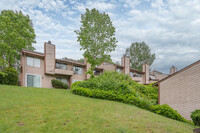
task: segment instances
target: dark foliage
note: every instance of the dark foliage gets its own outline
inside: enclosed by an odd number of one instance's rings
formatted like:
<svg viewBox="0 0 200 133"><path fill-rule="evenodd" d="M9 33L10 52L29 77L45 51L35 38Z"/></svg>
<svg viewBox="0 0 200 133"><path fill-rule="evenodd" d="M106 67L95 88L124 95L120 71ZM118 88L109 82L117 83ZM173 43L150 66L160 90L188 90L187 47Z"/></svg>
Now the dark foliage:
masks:
<svg viewBox="0 0 200 133"><path fill-rule="evenodd" d="M13 68L6 68L0 72L0 84L13 85L17 85L18 83L18 72Z"/></svg>
<svg viewBox="0 0 200 133"><path fill-rule="evenodd" d="M196 110L193 112L192 113L191 117L193 121L196 126L200 126L200 110Z"/></svg>
<svg viewBox="0 0 200 133"><path fill-rule="evenodd" d="M61 82L63 81L53 79L52 81L51 79L52 86L55 88L68 89L68 84Z"/></svg>

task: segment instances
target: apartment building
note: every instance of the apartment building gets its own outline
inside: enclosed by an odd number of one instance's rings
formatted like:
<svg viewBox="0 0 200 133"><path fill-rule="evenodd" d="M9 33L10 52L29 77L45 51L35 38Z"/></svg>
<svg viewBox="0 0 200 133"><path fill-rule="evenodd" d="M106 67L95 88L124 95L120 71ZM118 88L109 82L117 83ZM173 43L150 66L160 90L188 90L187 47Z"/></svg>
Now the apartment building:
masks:
<svg viewBox="0 0 200 133"><path fill-rule="evenodd" d="M150 80L154 80L158 81L163 79L167 77L168 75L169 77L169 74L165 74L161 72L154 70L151 72L150 73ZM171 70L171 69L170 68L170 70Z"/></svg>
<svg viewBox="0 0 200 133"><path fill-rule="evenodd" d="M170 70L170 75L153 85L159 86L158 87L158 103L162 105L163 104L167 104L177 111L184 117L189 120L191 120L190 115L191 117L191 112L196 111L194 110L200 109L200 61L198 61L178 71L173 65Z"/></svg>
<svg viewBox="0 0 200 133"><path fill-rule="evenodd" d="M27 49L22 50L21 55L21 75L20 83L21 81L21 86L40 87L45 88L52 88L51 81L53 79L57 79L68 84L70 87L73 82L85 80L89 79L90 75L86 74L86 71L90 69L90 65L91 64L87 63L87 59L84 59L84 63L82 63L72 60L64 59L66 60L57 59L55 58L56 54L56 48L50 41L44 43L44 53L37 52L26 50ZM124 56L121 59L121 65L107 63L107 62L102 63L101 65L95 68L94 73L97 76L105 71L117 71L121 73L128 74L133 80L138 82L142 84L149 84L153 82L157 81L157 79L152 79L152 80L149 78L151 74L149 74L149 65L145 64L143 66L143 71L139 71L130 67L130 60L128 57Z"/></svg>

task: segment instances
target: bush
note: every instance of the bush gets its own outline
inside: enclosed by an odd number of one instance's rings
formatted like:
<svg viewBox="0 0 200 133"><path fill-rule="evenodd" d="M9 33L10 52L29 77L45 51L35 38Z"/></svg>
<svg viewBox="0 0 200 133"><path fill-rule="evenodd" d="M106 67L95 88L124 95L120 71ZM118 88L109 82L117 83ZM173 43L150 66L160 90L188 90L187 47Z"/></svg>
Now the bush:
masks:
<svg viewBox="0 0 200 133"><path fill-rule="evenodd" d="M196 111L192 112L191 117L193 121L196 126L200 126L200 110L194 110Z"/></svg>
<svg viewBox="0 0 200 133"><path fill-rule="evenodd" d="M184 122L187 122L187 120L180 115L177 111L172 109L169 105L165 104L161 105L152 106L150 110L151 111L157 114L159 114L166 117L177 120Z"/></svg>
<svg viewBox="0 0 200 133"><path fill-rule="evenodd" d="M108 91L109 90L114 92L115 93L124 94L122 95L131 94L135 96L140 97L146 99L153 102L153 103L157 103L158 93L158 88L150 87L151 86L146 86L139 84L131 79L128 75L120 74L117 72L106 72L101 75L95 78L90 79L86 81L81 82L80 81L78 86L85 88L92 89L96 89Z"/></svg>
<svg viewBox="0 0 200 133"><path fill-rule="evenodd" d="M68 89L68 84L61 82L63 81L53 79L52 81L51 79L51 83L54 88L57 88Z"/></svg>
<svg viewBox="0 0 200 133"><path fill-rule="evenodd" d="M131 79L127 75L116 73L118 72L106 72L101 75L95 78L90 79L86 81L81 81L73 83L71 87L73 93L80 95L94 98L112 100L125 103L134 105L138 107L142 108L169 118L185 122L189 122L181 116L178 112L167 105L157 105L158 92L158 88L153 87L148 85L142 85L137 83Z"/></svg>
<svg viewBox="0 0 200 133"><path fill-rule="evenodd" d="M4 70L0 72L0 84L13 85L18 85L18 72L13 68L5 68Z"/></svg>

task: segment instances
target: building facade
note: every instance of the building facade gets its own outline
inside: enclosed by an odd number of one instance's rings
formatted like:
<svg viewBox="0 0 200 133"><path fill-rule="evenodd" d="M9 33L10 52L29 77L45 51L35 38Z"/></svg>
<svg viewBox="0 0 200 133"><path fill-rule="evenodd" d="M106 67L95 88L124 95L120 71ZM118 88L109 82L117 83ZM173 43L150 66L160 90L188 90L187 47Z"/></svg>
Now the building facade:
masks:
<svg viewBox="0 0 200 133"><path fill-rule="evenodd" d="M158 91L158 103L162 105L167 104L171 107L176 110L184 117L189 120L191 120L190 116L192 112L198 109L200 109L200 61L198 61L186 67L181 70L176 72L177 68L173 67L169 70L173 73L167 77L161 80L155 84L153 85L158 85L159 90Z"/></svg>
<svg viewBox="0 0 200 133"><path fill-rule="evenodd" d="M52 88L51 81L53 79L57 79L68 84L70 87L72 83L76 81L80 81L89 79L90 75L86 74L86 71L90 69L90 65L91 64L87 63L87 59L84 59L84 63L82 63L72 60L64 59L66 60L57 59L55 58L56 52L55 54L56 49L55 45L51 44L51 42L44 43L44 53L42 53L26 50L22 50L21 55L21 79L20 77L21 86L39 87L46 88ZM103 62L100 66L96 67L94 71L94 75L97 76L105 71L117 71L124 74L130 75L131 78L139 83L144 84L149 84L156 81L154 80L150 80L149 75L150 77L149 70L149 65L145 64L143 66L143 71L139 71L135 69L130 68L130 61L128 57L124 56L121 59L121 65L106 63L108 62Z"/></svg>

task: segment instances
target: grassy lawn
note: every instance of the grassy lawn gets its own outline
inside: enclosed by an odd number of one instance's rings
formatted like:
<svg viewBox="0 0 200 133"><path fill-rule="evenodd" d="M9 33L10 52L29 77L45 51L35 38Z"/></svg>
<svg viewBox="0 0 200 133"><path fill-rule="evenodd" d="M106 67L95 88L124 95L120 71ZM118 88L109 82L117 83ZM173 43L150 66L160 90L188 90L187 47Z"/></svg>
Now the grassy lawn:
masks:
<svg viewBox="0 0 200 133"><path fill-rule="evenodd" d="M134 106L116 102L112 101L94 99L80 96L72 94L71 91L62 89L33 88L27 87L10 86L0 85L0 133L15 132L19 133L26 132L39 133L37 132L60 133L64 132L83 133L103 133L101 132L110 133L129 133L156 132L160 133L171 132L181 132L179 133L188 132L193 132L194 126L184 123L169 119L141 109Z"/></svg>

